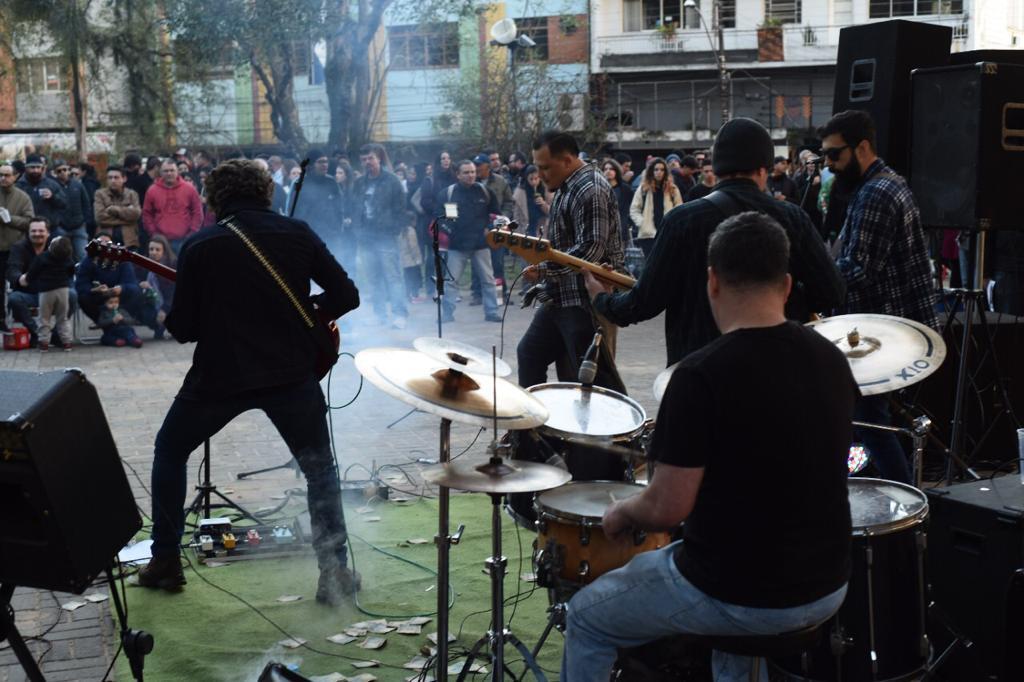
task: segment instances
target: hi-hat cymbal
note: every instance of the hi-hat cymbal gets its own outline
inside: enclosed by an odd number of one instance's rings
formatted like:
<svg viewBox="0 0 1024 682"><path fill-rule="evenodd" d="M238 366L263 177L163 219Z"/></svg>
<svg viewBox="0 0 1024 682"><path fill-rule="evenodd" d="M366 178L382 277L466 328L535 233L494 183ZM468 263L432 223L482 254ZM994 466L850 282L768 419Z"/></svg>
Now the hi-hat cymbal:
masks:
<svg viewBox="0 0 1024 682"><path fill-rule="evenodd" d="M907 387L922 380L938 369L946 356L946 346L941 336L934 330L916 321L882 314L849 314L809 322L808 325L837 346L847 358L862 395L867 396L886 393Z"/></svg>
<svg viewBox="0 0 1024 682"><path fill-rule="evenodd" d="M482 465L469 462L452 462L434 465L423 471L423 477L426 481L449 488L466 491L499 494L536 492L558 487L568 482L572 478L570 473L562 469L545 464L525 461L502 460L498 462L492 460Z"/></svg>
<svg viewBox="0 0 1024 682"><path fill-rule="evenodd" d="M657 401L661 401L675 370L681 362L677 362L664 369L656 376L653 387L653 392Z"/></svg>
<svg viewBox="0 0 1024 682"><path fill-rule="evenodd" d="M449 367L460 371L491 376L493 369L499 378L510 375L512 371L511 367L501 359L496 359L495 366L492 366L492 356L489 352L461 342L433 337L421 337L414 340L413 345L416 350Z"/></svg>
<svg viewBox="0 0 1024 682"><path fill-rule="evenodd" d="M505 380L479 374L458 374L441 363L415 351L396 348L374 348L361 351L356 355L355 362L357 369L366 379L389 395L417 409L455 422L486 427L493 426L496 387L497 423L499 428L518 430L534 428L543 424L548 418L548 412L542 403L520 387ZM451 398L443 395L446 378L457 378L458 389Z"/></svg>

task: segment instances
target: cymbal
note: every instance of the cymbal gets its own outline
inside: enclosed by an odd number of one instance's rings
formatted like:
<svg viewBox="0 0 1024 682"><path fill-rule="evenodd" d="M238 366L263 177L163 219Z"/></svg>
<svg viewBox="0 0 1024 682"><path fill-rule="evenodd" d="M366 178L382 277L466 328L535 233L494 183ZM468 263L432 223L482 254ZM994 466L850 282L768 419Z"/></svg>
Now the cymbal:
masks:
<svg viewBox="0 0 1024 682"><path fill-rule="evenodd" d="M492 354L486 351L464 343L448 339L439 339L435 337L421 337L414 340L413 345L416 350L449 367L460 371L491 376L493 369L499 378L510 375L512 371L511 367L500 358L496 358L496 370L492 363Z"/></svg>
<svg viewBox="0 0 1024 682"><path fill-rule="evenodd" d="M478 374L457 374L442 363L416 351L396 348L371 348L359 352L355 359L356 368L367 380L389 395L417 409L455 422L486 427L493 426L494 420L495 388L497 399L497 424L499 428L514 430L534 428L543 424L548 418L548 411L536 398L518 386L503 379L494 380L490 376ZM459 390L451 397L442 396L446 378L457 378Z"/></svg>
<svg viewBox="0 0 1024 682"><path fill-rule="evenodd" d="M449 488L466 491L499 494L536 492L558 487L572 479L570 472L546 464L515 460L503 460L496 462L492 460L482 465L469 462L452 462L434 465L423 470L423 477L426 481Z"/></svg>
<svg viewBox="0 0 1024 682"><path fill-rule="evenodd" d="M653 392L657 401L661 401L674 372L681 362L677 362L664 369L656 376L653 387Z"/></svg>
<svg viewBox="0 0 1024 682"><path fill-rule="evenodd" d="M881 394L905 388L922 380L938 369L946 355L946 346L941 336L929 327L913 320L878 314L848 314L806 323L839 348L847 358L862 395L867 396Z"/></svg>

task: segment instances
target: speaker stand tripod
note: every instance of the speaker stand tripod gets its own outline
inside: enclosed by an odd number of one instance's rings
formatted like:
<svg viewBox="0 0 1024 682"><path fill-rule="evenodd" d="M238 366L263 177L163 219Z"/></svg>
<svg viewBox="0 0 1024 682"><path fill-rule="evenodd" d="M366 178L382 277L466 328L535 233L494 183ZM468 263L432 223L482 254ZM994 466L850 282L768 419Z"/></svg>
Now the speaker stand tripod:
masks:
<svg viewBox="0 0 1024 682"><path fill-rule="evenodd" d="M186 509L186 518L193 513L204 519L211 518L211 509L233 509L246 518L258 523L262 523L262 519L247 510L221 492L211 483L211 456L210 439L205 439L203 447L204 451L203 460L200 466L202 472L202 482L196 486L197 493L195 497ZM212 503L210 498L214 495L219 498L222 502Z"/></svg>
<svg viewBox="0 0 1024 682"><path fill-rule="evenodd" d="M493 667L491 680L495 682L503 682L505 674L504 649L506 643L513 645L522 656L527 668L531 671L538 682L546 682L546 678L537 664L533 653L505 626L503 613L504 605L504 594L503 585L508 559L502 555L502 537L501 504L503 493L488 493L492 501L492 556L485 561L485 570L489 573L491 585L491 629L474 644L456 682L463 682L471 671L473 661L482 656L481 649L487 645L490 650L489 656Z"/></svg>
<svg viewBox="0 0 1024 682"><path fill-rule="evenodd" d="M27 679L31 682L46 682L34 657L31 653L16 626L13 609L10 602L15 589L14 584L0 584L0 641L7 640L24 672Z"/></svg>
<svg viewBox="0 0 1024 682"><path fill-rule="evenodd" d="M1012 407L1004 379L1000 369L990 329L986 318L987 299L983 286L986 231L978 231L976 235L973 280L973 289L953 289L954 300L951 314L947 320L944 332L948 332L956 315L957 306L963 305L963 327L956 381L950 451L955 457L948 458L946 469L946 483L951 486L954 476L954 462L961 465L964 470L976 480L980 477L969 466L973 453L966 453L965 436L965 411L967 392L970 382L967 375L975 314L979 316L984 352L991 357L998 387L1005 411L1013 415Z"/></svg>

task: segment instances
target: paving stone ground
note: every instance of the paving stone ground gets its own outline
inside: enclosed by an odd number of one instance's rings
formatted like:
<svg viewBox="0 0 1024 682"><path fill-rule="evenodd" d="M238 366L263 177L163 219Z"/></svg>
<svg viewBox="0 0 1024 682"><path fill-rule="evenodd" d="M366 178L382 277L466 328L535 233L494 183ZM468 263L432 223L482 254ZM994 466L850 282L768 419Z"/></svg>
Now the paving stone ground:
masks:
<svg viewBox="0 0 1024 682"><path fill-rule="evenodd" d="M79 367L96 386L139 505L148 512L150 505L148 492L154 437L190 363L193 346L169 340L153 341L148 330L138 328L145 345L140 349L121 349L77 344L71 353L38 351L0 352L0 369L41 371ZM71 596L19 588L14 600L19 628L25 636L38 635L55 623L44 642L35 640L29 645L37 656L51 646L41 665L48 680L100 680L117 646L109 603L90 605L73 612L61 611L58 606ZM417 412L391 425L410 409L367 384L351 406L331 412L340 466L355 478L365 477L358 465L404 464L416 480L417 458L437 458L438 418ZM290 468L237 481L237 473L284 463L291 458L275 429L262 413L252 412L242 415L212 439L212 481L235 500L254 509L277 504L271 498L297 483ZM655 375L665 366L663 322L660 318L619 331L618 366L631 396L654 418L657 407L651 389ZM409 324L403 331L375 325L366 291L363 308L350 315L354 331L344 334L343 350L354 353L366 347L387 346L410 348L415 337L437 335L435 307L428 303L410 306ZM501 345L500 325L483 321L483 309L460 303L456 313L457 322L445 325L444 336L483 348ZM325 387L334 406L348 402L359 387L359 377L350 358L343 357ZM504 359L515 368L515 348L533 313L518 308L515 296L504 326ZM0 645L0 682L15 682L25 678L6 643ZM456 454L468 446L478 431L477 427L455 424L452 430L452 451ZM483 457L491 435L482 434L465 457ZM191 457L189 480L197 480L201 451Z"/></svg>

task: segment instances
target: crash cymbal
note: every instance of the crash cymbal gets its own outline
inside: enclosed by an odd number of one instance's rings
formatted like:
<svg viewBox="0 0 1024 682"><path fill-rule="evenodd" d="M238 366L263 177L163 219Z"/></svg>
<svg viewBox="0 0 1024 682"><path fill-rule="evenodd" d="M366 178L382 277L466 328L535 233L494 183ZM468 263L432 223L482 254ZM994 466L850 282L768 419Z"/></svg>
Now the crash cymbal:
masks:
<svg viewBox="0 0 1024 682"><path fill-rule="evenodd" d="M546 464L523 461L502 460L496 461L492 459L483 465L470 462L455 462L433 465L423 471L423 477L426 481L449 488L466 491L499 494L536 492L558 487L572 479L570 472Z"/></svg>
<svg viewBox="0 0 1024 682"><path fill-rule="evenodd" d="M413 345L416 350L449 367L460 371L478 374L492 375L492 353L461 342L433 337L421 337L414 340ZM504 377L510 375L512 371L511 367L501 359L496 359L496 373L498 377Z"/></svg>
<svg viewBox="0 0 1024 682"><path fill-rule="evenodd" d="M938 369L946 356L946 346L941 336L929 327L912 320L880 314L849 314L809 322L808 325L838 347L847 358L862 395L868 396L886 393L907 387L922 380Z"/></svg>
<svg viewBox="0 0 1024 682"><path fill-rule="evenodd" d="M355 358L356 368L366 379L389 395L417 409L459 423L490 427L494 425L495 387L497 408L497 427L507 429L526 429L538 427L548 419L548 410L526 391L508 381L479 374L459 373L417 351L395 348L373 348L360 351ZM444 396L446 380L453 381L455 390L451 397Z"/></svg>
<svg viewBox="0 0 1024 682"><path fill-rule="evenodd" d="M655 379L653 387L653 392L657 401L661 401L674 372L680 363L678 362L671 365L659 373Z"/></svg>

